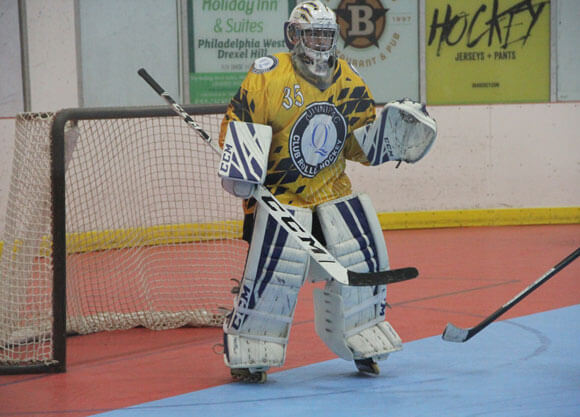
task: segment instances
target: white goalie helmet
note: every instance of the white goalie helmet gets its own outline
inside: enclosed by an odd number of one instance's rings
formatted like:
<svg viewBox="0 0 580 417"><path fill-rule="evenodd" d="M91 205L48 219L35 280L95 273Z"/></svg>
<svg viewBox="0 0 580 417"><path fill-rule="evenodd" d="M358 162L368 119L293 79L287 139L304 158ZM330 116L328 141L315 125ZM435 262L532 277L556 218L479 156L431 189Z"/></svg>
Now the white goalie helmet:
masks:
<svg viewBox="0 0 580 417"><path fill-rule="evenodd" d="M305 78L323 90L330 85L336 62L336 46L339 29L334 12L327 6L319 0L301 2L295 7L284 27L285 41L292 54L293 63L297 71Z"/></svg>

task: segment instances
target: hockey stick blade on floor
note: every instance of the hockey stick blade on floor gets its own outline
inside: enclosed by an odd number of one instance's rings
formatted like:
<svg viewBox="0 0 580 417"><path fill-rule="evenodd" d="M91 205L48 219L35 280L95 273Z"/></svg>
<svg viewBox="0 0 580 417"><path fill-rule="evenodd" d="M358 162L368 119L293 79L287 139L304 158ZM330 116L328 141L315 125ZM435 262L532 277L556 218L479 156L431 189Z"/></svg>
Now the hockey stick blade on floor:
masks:
<svg viewBox="0 0 580 417"><path fill-rule="evenodd" d="M451 323L448 323L442 335L443 340L452 342L461 343L465 342L478 333L536 289L577 258L580 254L580 248L578 248L539 278L533 283L497 310L474 327L468 328L461 328L456 326Z"/></svg>
<svg viewBox="0 0 580 417"><path fill-rule="evenodd" d="M296 238L301 245L318 264L327 271L332 278L345 285L358 286L369 286L390 284L416 278L419 271L413 267L366 273L359 273L351 271L342 266L336 259L311 233L304 229L286 207L279 202L265 186L259 185L253 195L260 205L291 235ZM141 68L138 73L172 108L185 122L197 132L206 143L210 145L217 154L221 156L221 150L212 140L208 133L192 119L190 115L151 77L145 69Z"/></svg>

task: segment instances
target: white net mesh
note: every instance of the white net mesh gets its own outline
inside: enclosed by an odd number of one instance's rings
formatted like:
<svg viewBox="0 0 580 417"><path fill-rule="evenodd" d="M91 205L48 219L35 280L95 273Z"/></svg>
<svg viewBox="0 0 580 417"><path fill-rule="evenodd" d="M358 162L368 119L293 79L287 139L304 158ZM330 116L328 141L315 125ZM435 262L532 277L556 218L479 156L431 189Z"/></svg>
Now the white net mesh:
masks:
<svg viewBox="0 0 580 417"><path fill-rule="evenodd" d="M9 189L2 252L0 260L0 355L0 362L17 363L21 360L37 360L48 361L52 360L52 268L51 261L47 259L51 220L50 209L51 205L49 138L47 128L51 119L51 114L20 115L16 123L16 137L21 139L15 141L11 181Z"/></svg>
<svg viewBox="0 0 580 417"><path fill-rule="evenodd" d="M242 276L247 246L241 239L242 213L240 201L223 192L216 173L219 157L178 117L149 117L77 121L67 124L65 136L66 159L67 331L81 334L142 326L153 329L165 329L186 326L219 326L223 319L223 308L231 305L231 279ZM51 255L50 127L53 115L25 114L17 118L15 150L0 268L0 363L17 363L21 361L50 361L51 350L53 265ZM217 138L221 114L194 116L212 138Z"/></svg>

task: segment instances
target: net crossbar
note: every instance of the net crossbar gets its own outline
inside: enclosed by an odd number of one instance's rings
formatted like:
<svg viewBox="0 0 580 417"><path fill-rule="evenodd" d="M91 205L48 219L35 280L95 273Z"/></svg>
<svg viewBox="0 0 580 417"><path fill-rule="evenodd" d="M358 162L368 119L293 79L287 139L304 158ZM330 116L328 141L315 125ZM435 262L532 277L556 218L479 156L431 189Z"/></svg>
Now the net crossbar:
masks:
<svg viewBox="0 0 580 417"><path fill-rule="evenodd" d="M220 326L223 320L223 312L231 303L231 279L242 277L247 245L241 238L242 216L240 201L223 192L216 173L219 159L194 131L167 107L137 107L133 108L70 109L53 114L27 113L17 116L15 147L0 262L0 373L17 373L65 370L65 335L143 327L159 330L188 326ZM217 138L225 106L185 106L185 110L213 137Z"/></svg>

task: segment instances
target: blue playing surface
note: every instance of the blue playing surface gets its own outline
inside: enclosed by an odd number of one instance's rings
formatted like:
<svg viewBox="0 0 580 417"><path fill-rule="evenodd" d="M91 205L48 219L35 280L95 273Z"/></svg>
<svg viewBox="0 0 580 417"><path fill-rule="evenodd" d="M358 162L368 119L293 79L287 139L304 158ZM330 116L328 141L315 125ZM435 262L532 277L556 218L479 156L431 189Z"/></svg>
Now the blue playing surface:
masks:
<svg viewBox="0 0 580 417"><path fill-rule="evenodd" d="M100 414L100 416L206 416L300 417L317 416L380 417L391 416L411 417L432 416L471 416L580 417L580 305L573 306L494 323L465 343L444 342L439 336L406 343L402 352L395 353L381 364L381 376L368 376L356 373L353 363L337 359L286 371L269 374L267 383L262 385L233 383Z"/></svg>

